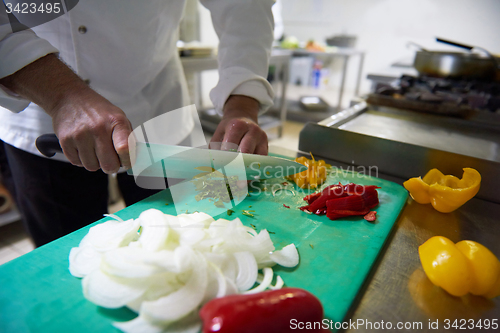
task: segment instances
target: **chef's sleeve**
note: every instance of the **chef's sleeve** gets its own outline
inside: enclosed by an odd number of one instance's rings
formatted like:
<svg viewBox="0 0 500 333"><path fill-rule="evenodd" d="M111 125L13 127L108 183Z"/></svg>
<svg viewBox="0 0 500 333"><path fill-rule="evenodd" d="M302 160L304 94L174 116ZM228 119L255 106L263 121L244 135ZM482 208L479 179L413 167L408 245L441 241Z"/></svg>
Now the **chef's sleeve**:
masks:
<svg viewBox="0 0 500 333"><path fill-rule="evenodd" d="M273 31L274 25L272 9L275 0L201 0L202 5L210 11L214 27L219 39L218 61L219 65L219 80L215 88L210 92L210 96L216 110L221 114L224 105L229 95L245 95L256 99L260 104L260 111L264 112L272 106L274 95L273 90L266 78L273 39Z"/></svg>
<svg viewBox="0 0 500 333"><path fill-rule="evenodd" d="M10 75L16 72L22 68L42 57L51 53L55 53L59 52L49 42L36 36L34 32L28 29L20 31L14 33L10 24L9 19L2 6L0 4L0 79ZM25 109L30 103L30 101L22 98L0 84L0 106L14 112L19 112Z"/></svg>

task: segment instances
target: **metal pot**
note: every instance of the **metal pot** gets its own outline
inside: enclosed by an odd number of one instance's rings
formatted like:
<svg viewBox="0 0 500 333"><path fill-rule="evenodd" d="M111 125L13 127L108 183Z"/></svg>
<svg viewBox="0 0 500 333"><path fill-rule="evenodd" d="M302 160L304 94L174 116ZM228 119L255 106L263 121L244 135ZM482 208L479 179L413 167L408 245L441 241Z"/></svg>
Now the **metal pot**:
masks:
<svg viewBox="0 0 500 333"><path fill-rule="evenodd" d="M430 51L425 49L414 43L410 43L421 49L416 53L413 66L422 75L437 77L462 78L473 79L480 79L489 80L500 79L500 58L494 56L483 49L487 55L486 57L475 53L450 52L444 51ZM472 49L474 47L465 46L461 44L438 39L439 41L456 46Z"/></svg>
<svg viewBox="0 0 500 333"><path fill-rule="evenodd" d="M455 52L442 52L418 51L415 57L413 66L420 74L437 77L464 78L485 79L490 80L496 77L497 67L496 63L493 59L482 57L476 54L470 54Z"/></svg>

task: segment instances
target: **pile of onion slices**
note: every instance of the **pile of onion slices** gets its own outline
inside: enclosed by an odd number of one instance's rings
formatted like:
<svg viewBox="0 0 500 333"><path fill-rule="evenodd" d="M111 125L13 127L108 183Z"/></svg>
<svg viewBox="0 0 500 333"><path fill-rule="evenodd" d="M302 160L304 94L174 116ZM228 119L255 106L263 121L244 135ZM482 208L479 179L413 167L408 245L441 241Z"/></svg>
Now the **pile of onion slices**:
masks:
<svg viewBox="0 0 500 333"><path fill-rule="evenodd" d="M273 286L274 273L271 267L276 264L286 267L298 266L299 258L295 245L291 244L276 252L267 230L262 230L258 233L252 228L244 226L239 219L229 220L222 219L216 220L204 213L182 214L177 216L167 215L153 208L141 213L138 218L125 221L114 215L110 215L113 219L92 227L77 247L71 249L69 257L69 270L73 276L82 278L83 294L89 301L106 308L120 308L125 306L139 314L135 319L125 322L114 322L114 326L125 332L199 332L202 323L198 315L199 308L211 299L237 293L255 293L270 289L280 289L284 281L277 275Z"/></svg>

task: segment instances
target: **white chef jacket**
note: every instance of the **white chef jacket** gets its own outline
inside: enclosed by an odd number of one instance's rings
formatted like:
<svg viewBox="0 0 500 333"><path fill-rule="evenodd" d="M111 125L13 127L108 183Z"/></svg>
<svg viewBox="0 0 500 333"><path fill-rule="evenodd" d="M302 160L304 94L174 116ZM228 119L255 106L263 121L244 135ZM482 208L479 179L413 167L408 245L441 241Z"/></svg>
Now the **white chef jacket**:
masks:
<svg viewBox="0 0 500 333"><path fill-rule="evenodd" d="M190 104L184 75L176 47L178 27L186 0L154 0L142 1L120 0L80 0L76 7L58 18L29 30L13 33L6 16L0 16L0 78L10 75L32 62L50 53L59 53L59 57L96 91L124 111L134 128L161 114ZM202 4L210 10L214 26L219 38L219 83L209 94L219 114L230 94L249 95L259 101L263 112L272 105L273 91L266 78L273 34L272 0L201 0ZM13 94L0 84L0 139L9 144L40 156L34 144L37 137L46 133L54 133L51 118L38 106ZM179 142L191 131L193 122L189 119L183 119L165 129L173 145Z"/></svg>

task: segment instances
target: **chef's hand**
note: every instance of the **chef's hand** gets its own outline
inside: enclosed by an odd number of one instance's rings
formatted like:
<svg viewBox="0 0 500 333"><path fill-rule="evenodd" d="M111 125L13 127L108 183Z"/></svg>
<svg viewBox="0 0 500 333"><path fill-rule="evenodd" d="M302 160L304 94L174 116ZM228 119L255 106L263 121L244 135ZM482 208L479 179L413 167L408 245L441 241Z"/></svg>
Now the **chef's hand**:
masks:
<svg viewBox="0 0 500 333"><path fill-rule="evenodd" d="M59 140L64 153L72 164L85 167L88 171L95 171L101 169L108 174L118 171L120 164L126 168L130 168L130 160L128 146L128 137L132 130L130 123L123 111L95 92L79 77L52 53L37 60L11 75L0 79L0 83L14 92L42 107L52 118L54 130Z"/></svg>
<svg viewBox="0 0 500 333"><path fill-rule="evenodd" d="M257 122L257 117L260 105L258 101L250 97L239 95L231 95L226 102L223 111L223 117L212 138L210 143L222 143L221 150L227 150L236 143L242 153L251 153L263 155L267 155L268 151L268 141L266 133L260 128Z"/></svg>
<svg viewBox="0 0 500 333"><path fill-rule="evenodd" d="M65 155L73 165L85 167L88 171L96 171L101 169L106 173L116 173L121 165L127 169L131 167L128 145L128 137L132 131L131 125L123 111L89 88L84 88L75 94L71 94L53 109L47 111L52 117L53 127Z"/></svg>

